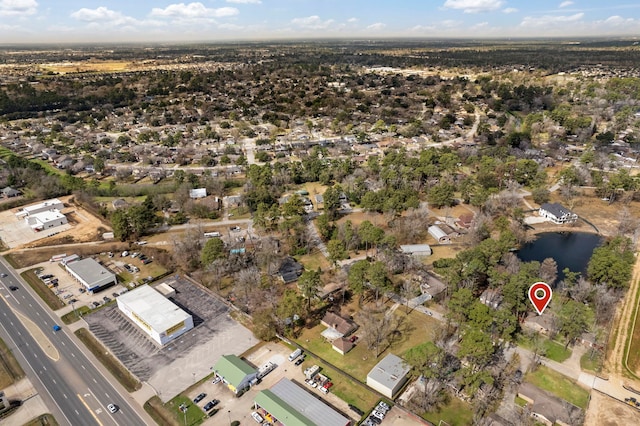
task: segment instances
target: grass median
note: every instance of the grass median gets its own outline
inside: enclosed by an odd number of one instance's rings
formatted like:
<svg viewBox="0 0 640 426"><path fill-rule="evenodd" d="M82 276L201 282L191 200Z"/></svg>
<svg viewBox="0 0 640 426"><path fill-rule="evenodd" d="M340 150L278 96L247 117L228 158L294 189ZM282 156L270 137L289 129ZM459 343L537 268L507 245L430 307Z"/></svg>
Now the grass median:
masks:
<svg viewBox="0 0 640 426"><path fill-rule="evenodd" d="M43 414L25 424L24 426L57 426L59 425L55 419L51 414Z"/></svg>
<svg viewBox="0 0 640 426"><path fill-rule="evenodd" d="M82 328L75 331L75 334L83 343L103 365L118 381L128 392L133 392L141 388L141 384L115 357L107 351L103 345L85 328Z"/></svg>
<svg viewBox="0 0 640 426"><path fill-rule="evenodd" d="M22 272L21 276L47 305L50 309L54 311L65 307L65 304L49 289L45 283L36 276L34 269Z"/></svg>
<svg viewBox="0 0 640 426"><path fill-rule="evenodd" d="M21 367L15 358L12 352L3 340L0 338L0 389L4 389L24 377L25 374Z"/></svg>

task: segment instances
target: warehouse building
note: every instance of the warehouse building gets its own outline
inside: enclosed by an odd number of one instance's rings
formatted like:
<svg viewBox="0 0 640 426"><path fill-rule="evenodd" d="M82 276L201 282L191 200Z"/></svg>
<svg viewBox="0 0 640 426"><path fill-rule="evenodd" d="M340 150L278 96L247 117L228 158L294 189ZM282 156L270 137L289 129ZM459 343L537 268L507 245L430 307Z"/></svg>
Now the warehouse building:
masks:
<svg viewBox="0 0 640 426"><path fill-rule="evenodd" d="M36 204L30 206L26 206L16 213L16 216L20 217L24 217L47 211L54 211L52 210L60 211L64 209L64 204L60 200L56 199L52 199Z"/></svg>
<svg viewBox="0 0 640 426"><path fill-rule="evenodd" d="M351 420L303 389L299 386L286 378L283 378L269 389L261 391L255 397L255 408L260 410L261 415L269 422L275 424L281 424L285 426L347 426L351 424Z"/></svg>
<svg viewBox="0 0 640 426"><path fill-rule="evenodd" d="M68 223L67 219L65 215L56 210L47 211L31 214L25 217L25 221L33 230L37 232L67 224Z"/></svg>
<svg viewBox="0 0 640 426"><path fill-rule="evenodd" d="M258 373L256 369L235 355L223 355L214 366L213 369L217 376L219 376L229 389L237 395L241 395L246 390L257 381L257 375Z"/></svg>
<svg viewBox="0 0 640 426"><path fill-rule="evenodd" d="M111 272L91 257L85 259L72 261L65 264L65 267L68 273L80 283L90 292L95 292L111 286L117 284L117 276Z"/></svg>
<svg viewBox="0 0 640 426"><path fill-rule="evenodd" d="M118 308L157 343L161 346L165 345L194 327L192 316L187 313L150 286L143 285L118 297L117 302Z"/></svg>
<svg viewBox="0 0 640 426"><path fill-rule="evenodd" d="M370 387L392 400L396 396L408 379L408 375L410 368L408 364L401 358L393 354L389 354L384 358L368 373L366 383Z"/></svg>

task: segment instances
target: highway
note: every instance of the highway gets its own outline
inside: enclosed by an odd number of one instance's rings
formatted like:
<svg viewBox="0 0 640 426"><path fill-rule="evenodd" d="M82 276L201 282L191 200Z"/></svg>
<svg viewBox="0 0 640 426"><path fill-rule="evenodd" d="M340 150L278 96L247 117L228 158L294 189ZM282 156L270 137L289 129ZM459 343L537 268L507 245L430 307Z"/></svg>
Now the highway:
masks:
<svg viewBox="0 0 640 426"><path fill-rule="evenodd" d="M69 336L69 332L49 310L45 308L33 291L7 263L0 257L0 274L5 273L8 277L0 277L0 334L13 352L41 397L60 425L143 426L145 423L128 401L113 387L109 381L87 358ZM32 334L37 334L37 330L29 331L25 325L29 318L43 333L53 346L46 351L38 343ZM115 404L119 408L117 412L111 414L107 408L107 404ZM60 324L62 329L58 331L53 330L54 324ZM39 337L41 345L46 346L46 341ZM10 290L11 286L19 287L15 290Z"/></svg>

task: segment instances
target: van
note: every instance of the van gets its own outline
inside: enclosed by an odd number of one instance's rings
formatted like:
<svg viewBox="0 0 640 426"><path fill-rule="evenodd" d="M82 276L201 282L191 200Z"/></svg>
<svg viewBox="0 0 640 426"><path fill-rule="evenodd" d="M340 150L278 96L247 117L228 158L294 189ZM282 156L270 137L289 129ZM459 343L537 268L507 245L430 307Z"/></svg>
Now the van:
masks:
<svg viewBox="0 0 640 426"><path fill-rule="evenodd" d="M297 358L302 354L302 350L299 348L297 349L289 355L288 360L291 362L295 360Z"/></svg>

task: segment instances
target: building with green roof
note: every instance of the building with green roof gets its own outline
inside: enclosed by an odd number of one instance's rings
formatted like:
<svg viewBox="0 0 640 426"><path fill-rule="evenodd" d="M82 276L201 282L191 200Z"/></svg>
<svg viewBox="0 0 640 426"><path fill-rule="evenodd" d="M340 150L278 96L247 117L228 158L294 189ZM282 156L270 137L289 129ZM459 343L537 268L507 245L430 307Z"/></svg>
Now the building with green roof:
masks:
<svg viewBox="0 0 640 426"><path fill-rule="evenodd" d="M232 391L236 394L240 393L250 387L257 377L257 370L244 361L236 355L223 355L213 367L214 371Z"/></svg>
<svg viewBox="0 0 640 426"><path fill-rule="evenodd" d="M347 426L351 424L351 420L285 377L267 390L260 391L255 398L255 407L264 410L263 416L271 423L277 422L285 426Z"/></svg>

